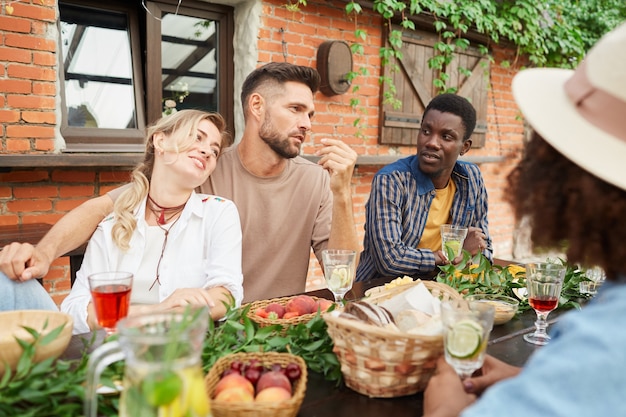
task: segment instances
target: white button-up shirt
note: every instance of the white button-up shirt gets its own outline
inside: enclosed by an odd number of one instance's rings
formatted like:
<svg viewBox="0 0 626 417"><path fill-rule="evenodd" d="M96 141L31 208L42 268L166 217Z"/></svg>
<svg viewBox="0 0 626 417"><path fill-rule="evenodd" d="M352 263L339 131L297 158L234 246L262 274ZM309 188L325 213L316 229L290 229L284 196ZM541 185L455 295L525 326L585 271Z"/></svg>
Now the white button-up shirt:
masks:
<svg viewBox="0 0 626 417"><path fill-rule="evenodd" d="M231 293L238 307L243 299L243 278L241 266L241 250L242 238L239 214L233 202L220 197L197 194L193 192L178 220L171 228L160 266L160 285L156 284L152 291L158 290L159 302L165 300L178 288L210 288L223 286ZM74 320L74 334L84 333L90 331L87 322L87 306L92 299L87 278L91 273L112 271L126 271L135 274L141 270L152 270L156 279L156 269L159 253L149 259L144 259L147 225L145 221L145 198L136 210L137 225L130 242L130 249L124 253L113 241L111 231L115 221L114 215L110 215L99 224L88 244L83 262L70 293L62 303L61 310L73 316ZM155 268L140 268L141 264L152 263Z"/></svg>

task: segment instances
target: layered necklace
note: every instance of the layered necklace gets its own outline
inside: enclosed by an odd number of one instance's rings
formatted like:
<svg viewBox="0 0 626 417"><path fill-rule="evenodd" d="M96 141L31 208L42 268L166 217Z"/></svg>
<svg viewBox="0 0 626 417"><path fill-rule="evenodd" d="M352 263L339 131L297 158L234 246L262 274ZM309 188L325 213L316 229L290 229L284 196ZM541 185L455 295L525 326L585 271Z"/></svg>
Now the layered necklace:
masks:
<svg viewBox="0 0 626 417"><path fill-rule="evenodd" d="M149 194L148 197L148 208L154 215L157 219L157 226L164 231L164 239L161 252L156 269L156 276L155 280L150 287L149 292L157 282L160 287L160 265L163 258L164 252L167 244L169 232L180 218L180 214L183 210L186 204L186 202L181 205L173 207L168 207L162 206L155 202ZM176 218L167 228L163 226L170 221L176 217Z"/></svg>

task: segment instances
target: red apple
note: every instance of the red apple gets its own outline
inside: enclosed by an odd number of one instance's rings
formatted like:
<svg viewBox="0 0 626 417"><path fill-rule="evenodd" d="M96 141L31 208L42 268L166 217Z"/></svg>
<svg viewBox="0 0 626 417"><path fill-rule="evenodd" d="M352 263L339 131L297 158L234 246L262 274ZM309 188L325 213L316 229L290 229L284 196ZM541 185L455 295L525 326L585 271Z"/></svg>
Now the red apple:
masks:
<svg viewBox="0 0 626 417"><path fill-rule="evenodd" d="M260 376L256 386L257 393L262 391L267 388L272 387L280 387L286 390L291 394L292 390L291 384L288 377L281 372L275 371L269 371Z"/></svg>

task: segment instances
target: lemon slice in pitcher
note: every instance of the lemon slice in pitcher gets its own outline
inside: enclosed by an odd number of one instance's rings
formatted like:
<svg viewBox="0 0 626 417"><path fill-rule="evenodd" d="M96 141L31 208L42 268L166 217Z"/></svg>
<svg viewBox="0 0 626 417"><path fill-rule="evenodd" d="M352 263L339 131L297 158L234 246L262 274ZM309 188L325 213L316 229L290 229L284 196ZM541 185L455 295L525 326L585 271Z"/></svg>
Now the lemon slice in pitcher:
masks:
<svg viewBox="0 0 626 417"><path fill-rule="evenodd" d="M452 326L448 331L446 338L446 349L448 353L455 358L464 359L469 358L477 354L481 349L483 329L479 323L471 320L466 320L453 324Z"/></svg>

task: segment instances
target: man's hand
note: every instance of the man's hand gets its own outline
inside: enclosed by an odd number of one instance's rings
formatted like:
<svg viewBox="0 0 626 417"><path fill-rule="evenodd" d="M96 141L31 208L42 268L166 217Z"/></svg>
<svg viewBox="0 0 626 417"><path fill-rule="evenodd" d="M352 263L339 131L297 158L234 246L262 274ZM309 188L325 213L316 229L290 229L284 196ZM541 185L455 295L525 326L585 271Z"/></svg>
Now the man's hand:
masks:
<svg viewBox="0 0 626 417"><path fill-rule="evenodd" d="M0 269L10 280L26 281L35 278L41 278L47 274L52 260L34 246L28 243L18 243L14 242L4 247L0 253Z"/></svg>
<svg viewBox="0 0 626 417"><path fill-rule="evenodd" d="M476 394L481 394L486 389L492 385L502 380L516 376L521 370L521 368L513 366L501 361L490 355L486 355L481 371L482 375L469 378L463 381L466 392Z"/></svg>
<svg viewBox="0 0 626 417"><path fill-rule="evenodd" d="M447 364L444 358L440 357L437 363L437 367L427 386L424 395L424 410L423 417L454 417L459 416L462 411L476 400L476 396L465 392L463 385L459 377L451 366Z"/></svg>
<svg viewBox="0 0 626 417"><path fill-rule="evenodd" d="M468 233L464 242L463 247L466 250L471 253L472 256L477 254L477 253L481 252L487 248L486 235L480 228L476 227L468 227Z"/></svg>
<svg viewBox="0 0 626 417"><path fill-rule="evenodd" d="M324 146L316 152L316 156L320 156L319 164L330 173L330 182L331 190L333 194L349 192L350 194L351 181L357 157L357 153L342 141L333 139L324 138L320 140Z"/></svg>

